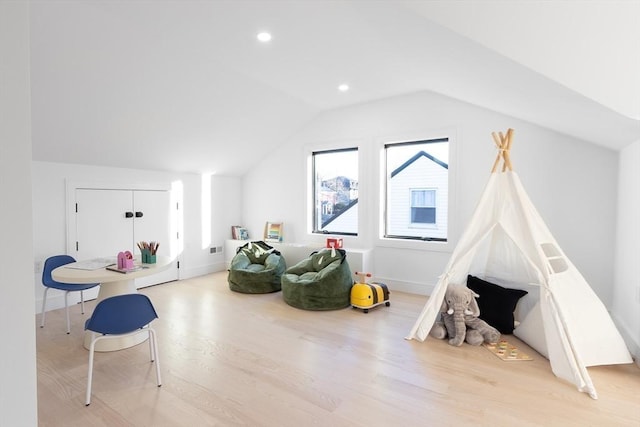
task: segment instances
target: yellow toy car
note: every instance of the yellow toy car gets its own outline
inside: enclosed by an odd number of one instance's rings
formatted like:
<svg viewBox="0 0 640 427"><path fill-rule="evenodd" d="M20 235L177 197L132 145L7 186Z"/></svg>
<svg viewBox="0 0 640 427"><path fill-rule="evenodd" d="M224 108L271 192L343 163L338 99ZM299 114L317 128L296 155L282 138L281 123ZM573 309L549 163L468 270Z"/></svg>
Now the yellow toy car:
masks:
<svg viewBox="0 0 640 427"><path fill-rule="evenodd" d="M359 278L359 282L353 285L350 296L351 304L353 308L363 309L364 313L368 313L369 309L377 306L383 304L390 307L389 295L389 291L386 284L373 282L368 284L365 279L372 276L370 273L355 272L355 275Z"/></svg>

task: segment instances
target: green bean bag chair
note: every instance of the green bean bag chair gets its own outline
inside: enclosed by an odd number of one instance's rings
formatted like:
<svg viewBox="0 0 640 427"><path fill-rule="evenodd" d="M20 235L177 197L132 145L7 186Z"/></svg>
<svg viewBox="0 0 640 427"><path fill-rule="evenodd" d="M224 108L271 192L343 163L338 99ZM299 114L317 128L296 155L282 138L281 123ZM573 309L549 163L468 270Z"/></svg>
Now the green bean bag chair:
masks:
<svg viewBox="0 0 640 427"><path fill-rule="evenodd" d="M346 251L339 249L324 249L313 253L306 259L289 268L282 277L282 289L284 301L294 307L306 310L332 310L350 307L350 293L353 282L352 273L346 259Z"/></svg>
<svg viewBox="0 0 640 427"><path fill-rule="evenodd" d="M276 292L281 290L281 277L286 268L285 260L280 253L272 247L261 241L249 242L243 246L238 248L236 254L232 260L229 269L228 279L229 287L232 291L255 294Z"/></svg>

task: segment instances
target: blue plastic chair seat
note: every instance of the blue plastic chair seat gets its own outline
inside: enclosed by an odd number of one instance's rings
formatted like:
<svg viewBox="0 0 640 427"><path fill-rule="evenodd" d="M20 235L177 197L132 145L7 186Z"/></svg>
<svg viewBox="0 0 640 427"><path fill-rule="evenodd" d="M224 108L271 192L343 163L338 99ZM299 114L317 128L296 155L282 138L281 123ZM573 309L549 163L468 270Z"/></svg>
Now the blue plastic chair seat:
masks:
<svg viewBox="0 0 640 427"><path fill-rule="evenodd" d="M158 317L156 312L148 297L142 294L126 294L106 298L97 305L91 317L85 323L85 329L105 335L111 335L131 333L146 326Z"/></svg>

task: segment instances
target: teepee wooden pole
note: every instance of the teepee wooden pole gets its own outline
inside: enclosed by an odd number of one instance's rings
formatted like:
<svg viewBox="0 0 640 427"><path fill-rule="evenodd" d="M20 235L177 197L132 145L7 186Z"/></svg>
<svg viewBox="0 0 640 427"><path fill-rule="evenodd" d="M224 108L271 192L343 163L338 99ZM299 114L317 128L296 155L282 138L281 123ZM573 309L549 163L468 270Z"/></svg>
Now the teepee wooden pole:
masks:
<svg viewBox="0 0 640 427"><path fill-rule="evenodd" d="M513 134L514 130L509 128L506 135L501 132L497 133L492 131L492 136L497 148L498 148L498 153L494 162L491 173L497 172L496 171L501 159L503 160L502 172L508 171L513 171L512 164L510 158L510 151L512 143Z"/></svg>
<svg viewBox="0 0 640 427"><path fill-rule="evenodd" d="M512 166L510 158L510 152L512 141L513 133L513 129L509 128L511 129L508 129L507 134L505 138L505 143L506 147L503 154L504 161L503 168L504 173L507 169L512 172Z"/></svg>
<svg viewBox="0 0 640 427"><path fill-rule="evenodd" d="M497 132L492 132L492 136L494 140L497 150L498 148L498 153L493 164L492 168L491 173L495 172L499 163L501 156L501 142L496 133Z"/></svg>

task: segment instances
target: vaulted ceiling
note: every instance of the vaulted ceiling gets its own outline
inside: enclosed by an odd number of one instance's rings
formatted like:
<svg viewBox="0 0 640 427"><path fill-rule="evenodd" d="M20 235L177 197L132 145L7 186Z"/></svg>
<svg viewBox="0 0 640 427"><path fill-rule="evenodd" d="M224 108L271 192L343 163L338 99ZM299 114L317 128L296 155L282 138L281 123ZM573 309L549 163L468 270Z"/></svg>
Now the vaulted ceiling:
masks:
<svg viewBox="0 0 640 427"><path fill-rule="evenodd" d="M240 175L323 111L419 91L432 91L514 116L616 150L640 138L640 0L551 2L525 1L275 1L31 1L32 140L34 160L165 170ZM255 40L259 31L269 31L274 38L267 44ZM341 82L351 85L347 93L336 90Z"/></svg>

